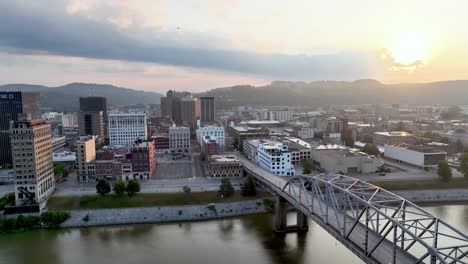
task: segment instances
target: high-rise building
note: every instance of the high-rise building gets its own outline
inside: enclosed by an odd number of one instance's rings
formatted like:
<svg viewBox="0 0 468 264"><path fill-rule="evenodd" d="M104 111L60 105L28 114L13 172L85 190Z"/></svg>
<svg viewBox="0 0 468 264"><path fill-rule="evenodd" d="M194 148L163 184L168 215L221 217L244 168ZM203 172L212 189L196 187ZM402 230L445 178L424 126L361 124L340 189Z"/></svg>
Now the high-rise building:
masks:
<svg viewBox="0 0 468 264"><path fill-rule="evenodd" d="M79 97L80 110L78 119L80 130L80 135L84 136L91 135L96 135L104 139L108 135L107 128L108 121L107 110L107 105L105 97Z"/></svg>
<svg viewBox="0 0 468 264"><path fill-rule="evenodd" d="M95 137L93 136L84 136L79 138L76 142L76 154L77 162L76 166L77 170L76 171L78 176L85 176L90 174L88 166L88 163L95 160L96 156Z"/></svg>
<svg viewBox="0 0 468 264"><path fill-rule="evenodd" d="M173 153L188 152L190 149L190 128L186 127L174 127L176 126L169 128L169 147L171 152Z"/></svg>
<svg viewBox="0 0 468 264"><path fill-rule="evenodd" d="M0 165L8 164L12 164L12 158L9 132L10 126L10 121L18 121L20 117L29 116L33 119L39 119L41 115L40 110L40 97L39 93L31 92L0 92Z"/></svg>
<svg viewBox="0 0 468 264"><path fill-rule="evenodd" d="M20 120L20 121L10 121L10 132L12 155L15 180L15 191L16 205L39 204L42 209L47 199L55 189L55 183L52 156L51 127L46 120Z"/></svg>
<svg viewBox="0 0 468 264"><path fill-rule="evenodd" d="M109 133L109 141L110 145L130 145L134 143L137 139L146 140L148 136L147 131L147 122L145 113L120 113L118 114L109 114L109 125L108 129Z"/></svg>
<svg viewBox="0 0 468 264"><path fill-rule="evenodd" d="M105 138L105 125L104 112L102 111L92 112L94 111L80 111L78 116L78 120L79 134L82 136L95 135L101 140Z"/></svg>
<svg viewBox="0 0 468 264"><path fill-rule="evenodd" d="M196 123L196 119L200 114L199 104L198 99L194 98L190 93L186 92L180 92L168 91L166 97L161 97L161 106L162 116L170 119L178 125L187 126L191 128L195 128Z"/></svg>
<svg viewBox="0 0 468 264"><path fill-rule="evenodd" d="M215 110L216 112L215 105L215 98L213 97L200 97L200 103L201 115L200 119L202 123L207 122L214 122L215 120Z"/></svg>
<svg viewBox="0 0 468 264"><path fill-rule="evenodd" d="M174 97L174 92L171 90L170 90L166 93L166 97L161 97L161 116L165 118L169 118L172 119L172 104Z"/></svg>

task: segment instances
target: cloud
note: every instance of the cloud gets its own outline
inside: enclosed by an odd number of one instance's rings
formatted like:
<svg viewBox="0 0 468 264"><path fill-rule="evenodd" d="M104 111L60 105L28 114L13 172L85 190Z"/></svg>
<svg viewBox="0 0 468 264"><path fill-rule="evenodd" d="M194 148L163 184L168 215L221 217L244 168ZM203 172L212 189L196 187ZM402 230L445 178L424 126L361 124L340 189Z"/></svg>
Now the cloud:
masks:
<svg viewBox="0 0 468 264"><path fill-rule="evenodd" d="M169 30L159 27L145 27L123 17L121 13L109 11L105 20L86 15L87 5L80 5L78 0L73 8L59 0L47 0L48 5L41 1L41 5L32 4L28 1L20 2L3 1L0 5L0 46L11 51L23 50L54 55L136 62L154 63L166 65L210 69L267 76L275 78L312 80L317 79L350 79L375 77L376 62L373 57L366 53L344 52L334 54L309 56L304 55L264 54L233 49L230 43L216 36L207 34L186 32L182 29ZM119 21L125 21L124 26L119 25Z"/></svg>

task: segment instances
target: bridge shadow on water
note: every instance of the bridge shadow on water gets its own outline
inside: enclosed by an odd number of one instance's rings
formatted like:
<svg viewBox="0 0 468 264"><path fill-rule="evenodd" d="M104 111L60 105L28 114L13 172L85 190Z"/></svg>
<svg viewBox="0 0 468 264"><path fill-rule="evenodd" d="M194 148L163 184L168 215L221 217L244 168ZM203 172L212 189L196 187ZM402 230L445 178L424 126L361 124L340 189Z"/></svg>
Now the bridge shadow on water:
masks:
<svg viewBox="0 0 468 264"><path fill-rule="evenodd" d="M308 233L275 234L274 230L274 220L273 215L267 214L269 215L255 215L244 217L241 220L242 227L251 234L256 236L258 241L260 242L266 252L267 250L267 255L271 257L271 263L280 263L282 264L287 263L289 264L304 263L304 259L306 250L307 240ZM295 239L291 239L291 237L295 237Z"/></svg>

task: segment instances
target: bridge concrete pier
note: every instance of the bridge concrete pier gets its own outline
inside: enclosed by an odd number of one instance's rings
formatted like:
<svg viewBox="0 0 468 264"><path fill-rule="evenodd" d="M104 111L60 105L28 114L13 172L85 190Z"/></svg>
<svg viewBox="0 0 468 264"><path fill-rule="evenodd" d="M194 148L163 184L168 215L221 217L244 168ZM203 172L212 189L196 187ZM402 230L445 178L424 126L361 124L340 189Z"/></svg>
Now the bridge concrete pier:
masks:
<svg viewBox="0 0 468 264"><path fill-rule="evenodd" d="M293 232L307 232L309 227L308 226L308 216L301 212L297 211L297 225L288 225L287 222L288 203L282 196L277 196L275 211L275 232L279 234L283 234Z"/></svg>

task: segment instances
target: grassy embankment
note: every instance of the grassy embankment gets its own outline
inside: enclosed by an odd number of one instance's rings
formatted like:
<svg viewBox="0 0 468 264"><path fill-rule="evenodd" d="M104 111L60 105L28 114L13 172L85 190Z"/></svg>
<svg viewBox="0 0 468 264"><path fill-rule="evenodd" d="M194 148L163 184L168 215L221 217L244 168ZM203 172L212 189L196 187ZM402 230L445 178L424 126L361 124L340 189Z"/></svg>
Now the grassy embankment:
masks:
<svg viewBox="0 0 468 264"><path fill-rule="evenodd" d="M221 198L218 192L194 192L189 194L181 193L140 193L132 197L126 195L120 196L113 194L108 194L104 196L96 195L72 196L54 196L49 199L47 206L50 210L78 210L93 209L116 208L143 207L171 206L184 205L192 205L227 202L233 202L245 200L260 199L271 197L271 194L257 191L257 195L244 197L239 192L235 192L233 196L225 198Z"/></svg>

